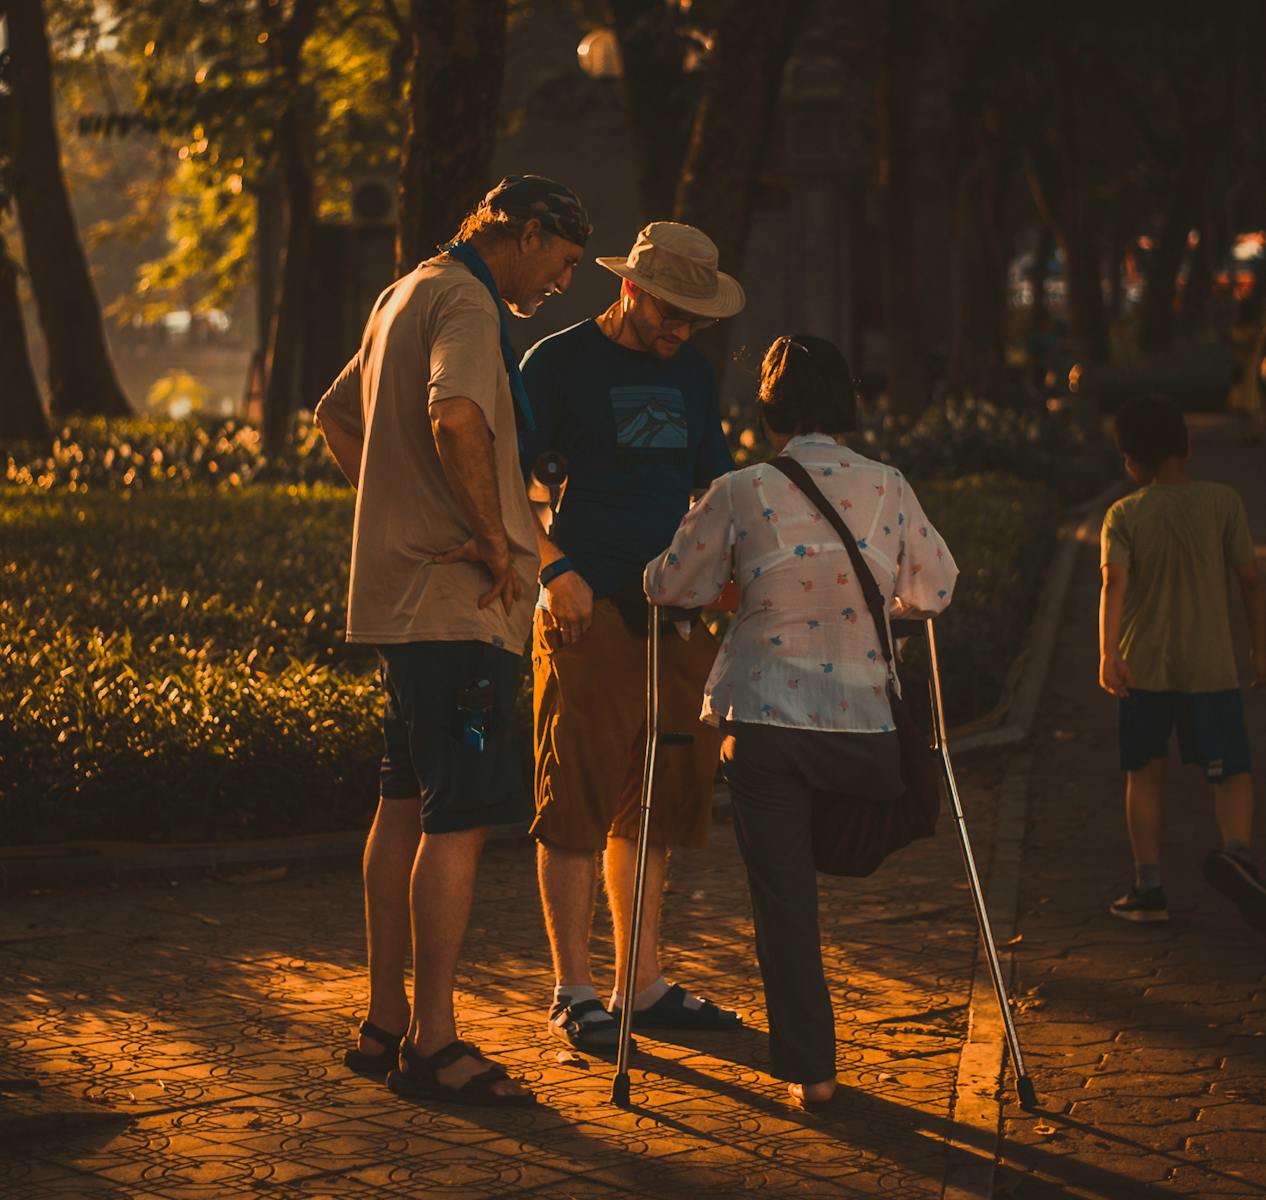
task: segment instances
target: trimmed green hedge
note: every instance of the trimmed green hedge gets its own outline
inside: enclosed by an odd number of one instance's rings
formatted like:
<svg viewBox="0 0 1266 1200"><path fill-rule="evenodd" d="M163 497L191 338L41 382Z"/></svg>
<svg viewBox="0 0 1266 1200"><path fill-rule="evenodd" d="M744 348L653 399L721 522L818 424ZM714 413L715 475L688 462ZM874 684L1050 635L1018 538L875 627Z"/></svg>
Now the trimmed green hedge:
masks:
<svg viewBox="0 0 1266 1200"><path fill-rule="evenodd" d="M1053 555L1061 510L1056 494L1050 488L1008 475L980 475L953 481L935 480L914 486L926 513L943 535L959 567L960 575L951 607L937 623L937 639L942 671L947 719L951 725L961 725L990 711L998 702L1005 677L1034 617L1047 566ZM917 653L910 658L909 684L921 675L921 659ZM907 687L908 698L916 693Z"/></svg>
<svg viewBox="0 0 1266 1200"><path fill-rule="evenodd" d="M139 490L159 486L207 485L234 488L257 482L342 483L342 478L309 415L296 415L286 449L277 461L266 460L257 428L238 421L157 421L146 419L71 418L60 430L49 453L15 447L0 452L3 479L11 486L40 490ZM965 399L931 406L913 422L894 417L881 406L869 406L862 414L862 428L849 441L862 452L898 467L914 480L953 479L977 473L1005 472L1050 485L1067 505L1099 492L1120 470L1119 459L1105 437L1091 438L1061 417L1034 408L1022 409ZM739 463L764 455L750 410L729 426Z"/></svg>
<svg viewBox="0 0 1266 1200"><path fill-rule="evenodd" d="M10 843L88 838L175 839L233 838L354 827L364 824L375 800L381 702L373 653L341 640L353 498L346 488L262 486L236 490L200 487L69 493L0 489L0 772L0 840ZM1060 510L1051 491L1007 476L919 485L924 509L944 533L962 570L956 601L941 627L949 716L955 724L989 709L1027 626Z"/></svg>
<svg viewBox="0 0 1266 1200"><path fill-rule="evenodd" d="M966 398L930 406L911 424L888 415L882 408L873 408L863 414L861 431L849 440L861 452L896 466L913 480L954 480L982 473L1005 472L1053 489L1066 505L1092 498L1121 473L1120 458L1110 441L1101 434L1090 436L1061 416L1033 408L1021 409Z"/></svg>
<svg viewBox="0 0 1266 1200"><path fill-rule="evenodd" d="M0 597L0 820L7 841L118 837L230 837L331 828L360 821L373 788L378 705L371 653L344 646L342 632L352 509L347 489L260 487L234 492L200 489L70 495L0 492L0 543L5 549Z"/></svg>
<svg viewBox="0 0 1266 1200"><path fill-rule="evenodd" d="M103 489L136 491L156 486L208 485L235 489L255 482L342 483L342 477L309 414L296 415L284 453L274 462L265 457L258 428L238 420L157 420L146 418L71 417L59 430L48 453L18 444L0 449L3 481L14 488L79 492Z"/></svg>

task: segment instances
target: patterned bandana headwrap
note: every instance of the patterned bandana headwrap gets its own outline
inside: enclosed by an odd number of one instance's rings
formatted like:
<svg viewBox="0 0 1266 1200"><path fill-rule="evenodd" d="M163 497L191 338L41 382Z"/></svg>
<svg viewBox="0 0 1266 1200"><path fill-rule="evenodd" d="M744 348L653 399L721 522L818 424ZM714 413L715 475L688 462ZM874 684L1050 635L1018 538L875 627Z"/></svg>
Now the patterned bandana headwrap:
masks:
<svg viewBox="0 0 1266 1200"><path fill-rule="evenodd" d="M505 178L486 195L482 203L492 209L514 217L538 219L544 229L582 247L586 244L592 228L587 212L575 192L559 182L537 175L513 175Z"/></svg>

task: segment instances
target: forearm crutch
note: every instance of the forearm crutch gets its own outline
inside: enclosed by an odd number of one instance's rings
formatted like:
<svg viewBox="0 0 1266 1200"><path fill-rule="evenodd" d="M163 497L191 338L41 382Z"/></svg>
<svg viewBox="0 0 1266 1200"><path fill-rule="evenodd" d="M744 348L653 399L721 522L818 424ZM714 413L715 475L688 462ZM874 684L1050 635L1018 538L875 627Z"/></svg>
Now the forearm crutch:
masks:
<svg viewBox="0 0 1266 1200"><path fill-rule="evenodd" d="M930 691L936 747L940 754L953 816L980 934L988 963L993 987L1005 1030L1006 1042L1015 1074L1017 1098L1022 1109L1028 1111L1038 1107L1034 1086L1025 1068L1006 983L1003 975L968 832L947 742L936 641L933 620L929 618L922 622L927 644L931 676ZM900 625L915 625L915 622L894 622L894 636Z"/></svg>
<svg viewBox="0 0 1266 1200"><path fill-rule="evenodd" d="M652 797L658 745L662 742L666 745L688 745L694 740L692 734L660 732L658 689L661 609L648 600L646 740L632 912L629 923L629 942L623 991L616 1070L612 1085L611 1102L624 1107L628 1107L630 1083L628 1070L635 990L645 896ZM662 614L685 616L677 610L664 609Z"/></svg>

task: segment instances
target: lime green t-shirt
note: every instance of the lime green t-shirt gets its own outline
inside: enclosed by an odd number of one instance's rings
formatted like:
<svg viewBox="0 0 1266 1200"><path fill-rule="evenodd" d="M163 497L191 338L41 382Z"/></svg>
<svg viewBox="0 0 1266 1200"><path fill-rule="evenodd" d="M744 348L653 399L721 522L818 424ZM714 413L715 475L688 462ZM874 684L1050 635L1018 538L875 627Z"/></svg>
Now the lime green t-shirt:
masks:
<svg viewBox="0 0 1266 1200"><path fill-rule="evenodd" d="M1101 563L1125 566L1129 572L1119 647L1138 689L1194 693L1229 690L1238 687L1238 674L1232 642L1228 605L1228 569L1253 562L1254 548L1241 498L1231 487L1213 482L1192 482L1176 485L1149 485L1116 502L1107 513L1102 530Z"/></svg>

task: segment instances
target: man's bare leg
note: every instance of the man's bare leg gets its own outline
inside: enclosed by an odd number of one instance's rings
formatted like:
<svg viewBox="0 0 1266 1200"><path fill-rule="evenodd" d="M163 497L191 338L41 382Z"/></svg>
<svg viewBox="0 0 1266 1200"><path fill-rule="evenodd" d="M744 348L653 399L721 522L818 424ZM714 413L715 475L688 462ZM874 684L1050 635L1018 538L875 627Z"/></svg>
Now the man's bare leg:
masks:
<svg viewBox="0 0 1266 1200"><path fill-rule="evenodd" d="M538 877L546 925L557 984L592 985L589 947L596 894L596 865L594 852L567 849L541 841L537 848Z"/></svg>
<svg viewBox="0 0 1266 1200"><path fill-rule="evenodd" d="M407 1038L423 1056L430 1056L457 1039L453 997L456 967L465 935L474 894L479 858L487 835L486 828L443 834L423 834L418 849L410 882L414 956L413 1009ZM455 1088L487 1069L487 1064L466 1055L436 1074L441 1084ZM494 1092L504 1095L526 1093L526 1088L510 1079L494 1084Z"/></svg>
<svg viewBox="0 0 1266 1200"><path fill-rule="evenodd" d="M410 1021L410 1007L404 984L405 958L410 936L410 879L421 833L419 797L402 799L381 798L365 847L363 866L369 974L369 998L368 1021L389 1032L403 1032ZM376 1054L388 1049L375 1039L361 1036L357 1045L365 1053Z"/></svg>
<svg viewBox="0 0 1266 1200"><path fill-rule="evenodd" d="M1235 775L1214 787L1216 820L1224 843L1237 843L1246 847L1251 843L1254 808L1253 778L1249 773Z"/></svg>
<svg viewBox="0 0 1266 1200"><path fill-rule="evenodd" d="M608 840L604 858L604 875L613 924L616 962L615 993L622 997L631 940L630 922L635 888L636 868L636 841L611 835ZM659 958L659 929L663 895L667 877L667 848L650 845L648 849L645 893L635 995L660 978L662 974Z"/></svg>
<svg viewBox="0 0 1266 1200"><path fill-rule="evenodd" d="M1161 847L1162 788L1166 764L1164 759L1156 759L1139 769L1127 772L1126 799L1127 827L1135 864L1155 865L1159 863Z"/></svg>
<svg viewBox="0 0 1266 1200"><path fill-rule="evenodd" d="M651 844L648 848L645 893L634 997L635 1010L641 1011L654 1004L669 991L669 984L664 980L660 959L660 921L668 871L668 850ZM617 971L611 1002L612 1008L623 1007L625 976L631 939L631 918L636 876L636 841L610 836L604 858L605 879L614 927ZM740 1023L737 1014L708 1007L702 998L687 991L681 1001L684 1009L698 1012L708 1028L726 1027L729 1022Z"/></svg>

